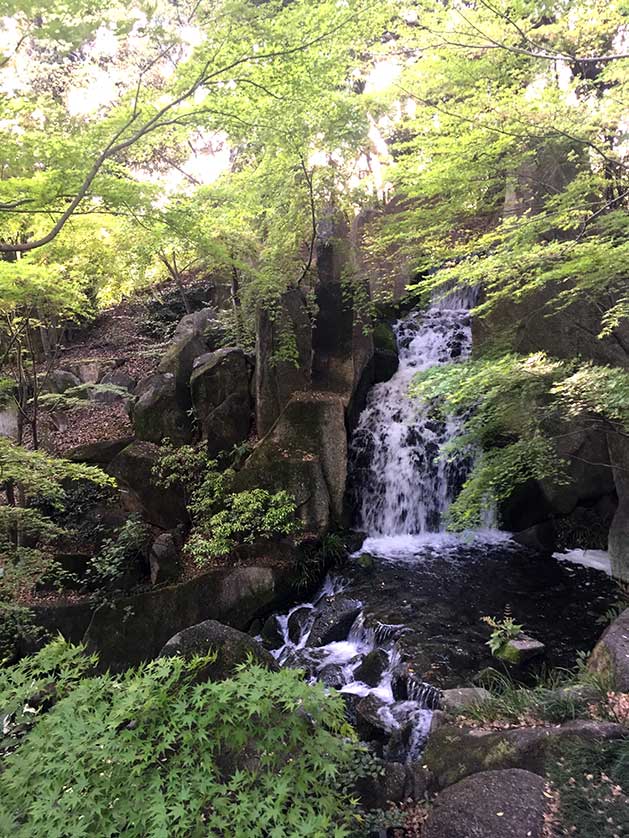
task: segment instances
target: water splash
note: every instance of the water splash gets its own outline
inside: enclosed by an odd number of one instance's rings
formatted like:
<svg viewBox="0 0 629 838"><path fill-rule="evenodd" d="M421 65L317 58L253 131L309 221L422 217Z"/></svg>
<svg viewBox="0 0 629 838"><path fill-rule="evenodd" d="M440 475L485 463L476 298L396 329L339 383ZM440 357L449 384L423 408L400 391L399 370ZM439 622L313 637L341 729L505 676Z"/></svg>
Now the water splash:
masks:
<svg viewBox="0 0 629 838"><path fill-rule="evenodd" d="M350 444L350 489L356 512L356 527L372 536L389 536L442 531L445 512L462 485L471 465L469 456L447 459L439 456L441 446L461 432L462 420L454 417L444 419L429 405L410 398L408 391L414 375L420 371L469 357L471 350L471 326L468 303L461 295L451 295L432 305L427 311L414 313L396 323L394 329L398 346L400 363L398 370L390 380L372 388Z"/></svg>

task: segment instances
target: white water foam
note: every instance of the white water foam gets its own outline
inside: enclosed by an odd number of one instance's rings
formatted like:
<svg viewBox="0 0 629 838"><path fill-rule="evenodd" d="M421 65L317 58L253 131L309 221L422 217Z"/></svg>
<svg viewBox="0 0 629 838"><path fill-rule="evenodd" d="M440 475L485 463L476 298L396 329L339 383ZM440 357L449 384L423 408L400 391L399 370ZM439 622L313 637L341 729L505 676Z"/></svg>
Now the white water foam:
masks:
<svg viewBox="0 0 629 838"><path fill-rule="evenodd" d="M600 550L590 550L578 548L562 552L554 552L553 557L559 561L573 563L601 571L610 576L612 575L611 566L611 561L608 552Z"/></svg>
<svg viewBox="0 0 629 838"><path fill-rule="evenodd" d="M463 546L471 546L484 544L517 546L508 532L490 528L458 533L451 533L443 532L408 535L375 536L366 538L360 549L355 555L366 553L385 560L398 561L416 561L419 557L428 556L432 553L437 553L441 556L450 553L454 554Z"/></svg>
<svg viewBox="0 0 629 838"><path fill-rule="evenodd" d="M469 357L471 349L471 328L469 312L462 299L449 298L434 304L426 311L412 314L396 323L394 329L399 349L399 369L391 379L372 388L352 439L350 450L351 480L357 514L357 527L372 536L386 536L439 532L442 528L444 513L462 484L470 465L470 456L450 458L439 456L441 446L461 432L461 418L450 417L444 420L431 406L409 397L409 387L417 372Z"/></svg>

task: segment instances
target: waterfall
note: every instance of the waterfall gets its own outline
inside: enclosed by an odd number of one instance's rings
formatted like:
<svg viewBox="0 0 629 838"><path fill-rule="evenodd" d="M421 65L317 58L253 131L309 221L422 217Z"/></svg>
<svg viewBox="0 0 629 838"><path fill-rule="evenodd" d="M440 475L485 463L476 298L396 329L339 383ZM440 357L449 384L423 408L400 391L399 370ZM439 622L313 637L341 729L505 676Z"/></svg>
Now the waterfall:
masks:
<svg viewBox="0 0 629 838"><path fill-rule="evenodd" d="M394 329L399 351L399 369L391 379L372 388L352 439L350 449L350 484L356 515L356 527L372 536L391 536L442 531L444 513L461 486L469 469L469 459L464 457L451 462L439 457L440 446L461 431L461 420L452 417L445 420L427 405L410 398L407 391L416 372L469 357L471 349L470 299L451 294L430 306L426 311L412 313L395 324Z"/></svg>

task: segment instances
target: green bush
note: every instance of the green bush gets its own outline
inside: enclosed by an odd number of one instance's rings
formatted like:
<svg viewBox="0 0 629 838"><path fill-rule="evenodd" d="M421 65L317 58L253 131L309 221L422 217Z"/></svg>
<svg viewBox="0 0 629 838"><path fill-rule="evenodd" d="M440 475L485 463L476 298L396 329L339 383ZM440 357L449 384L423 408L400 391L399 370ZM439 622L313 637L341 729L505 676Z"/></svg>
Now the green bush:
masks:
<svg viewBox="0 0 629 838"><path fill-rule="evenodd" d="M40 682L50 680L51 660L57 660L56 701L48 711L30 716L35 721L12 753L5 756L0 781L0 834L24 838L74 838L81 836L124 836L128 838L188 838L208 836L239 838L293 838L300 836L348 836L351 807L342 776L353 763L356 750L339 695L326 695L323 687L306 685L298 671L270 672L258 666L239 667L232 678L221 682L197 682L196 674L208 658L186 661L178 657L161 659L121 675L83 677L90 662L75 648L58 641L29 663L12 668L0 678L0 706L19 709ZM79 679L72 681L72 663L76 665Z"/></svg>
<svg viewBox="0 0 629 838"><path fill-rule="evenodd" d="M105 541L98 555L91 559L87 569L88 580L97 588L115 588L121 581L132 565L139 560L146 549L150 535L149 527L136 514L126 520L114 538Z"/></svg>

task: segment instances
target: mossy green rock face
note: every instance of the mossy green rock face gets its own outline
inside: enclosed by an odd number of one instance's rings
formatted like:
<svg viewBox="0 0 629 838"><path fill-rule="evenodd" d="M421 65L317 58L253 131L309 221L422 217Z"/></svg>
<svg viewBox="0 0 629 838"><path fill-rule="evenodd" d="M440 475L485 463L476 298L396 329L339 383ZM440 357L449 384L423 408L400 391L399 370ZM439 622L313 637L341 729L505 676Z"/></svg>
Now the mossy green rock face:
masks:
<svg viewBox="0 0 629 838"><path fill-rule="evenodd" d="M593 651L588 662L588 669L605 680L611 688L624 692L629 692L629 609L626 609L605 631Z"/></svg>
<svg viewBox="0 0 629 838"><path fill-rule="evenodd" d="M578 720L558 726L546 727L525 727L493 732L444 725L430 735L424 754L423 761L429 771L431 786L435 789L443 789L470 775L485 771L519 768L544 776L549 760L556 760L562 746L574 740L598 741L621 738L626 735L623 727L617 724L585 720Z"/></svg>
<svg viewBox="0 0 629 838"><path fill-rule="evenodd" d="M535 657L543 655L545 650L544 644L532 638L522 635L521 637L510 640L506 643L495 653L496 657L509 663L516 665L520 665Z"/></svg>
<svg viewBox="0 0 629 838"><path fill-rule="evenodd" d="M398 354L397 343L392 327L385 323L379 323L374 327L373 334L374 348L384 350Z"/></svg>
<svg viewBox="0 0 629 838"><path fill-rule="evenodd" d="M135 435L138 439L159 444L166 437L176 444L186 444L192 441L192 430L190 421L185 408L180 403L177 396L175 375L169 373L154 373L141 381L135 393L138 398L132 410L132 419Z"/></svg>

